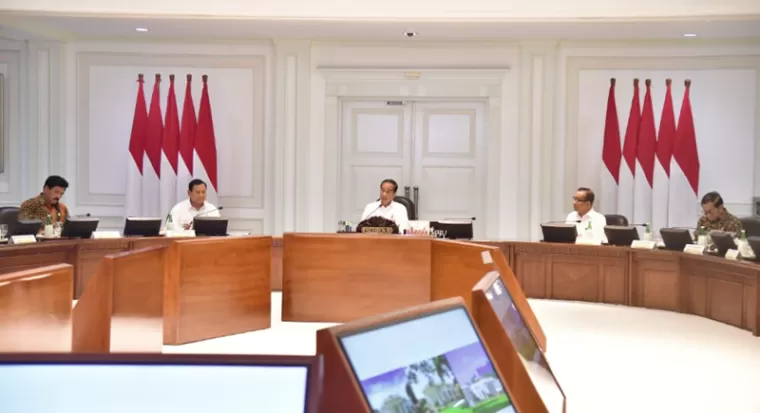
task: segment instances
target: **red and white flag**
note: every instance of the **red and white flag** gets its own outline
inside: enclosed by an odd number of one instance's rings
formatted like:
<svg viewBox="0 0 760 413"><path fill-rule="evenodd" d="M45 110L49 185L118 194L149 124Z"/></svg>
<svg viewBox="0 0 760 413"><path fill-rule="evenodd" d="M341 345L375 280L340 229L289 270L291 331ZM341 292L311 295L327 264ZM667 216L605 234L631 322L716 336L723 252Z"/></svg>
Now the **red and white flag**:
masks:
<svg viewBox="0 0 760 413"><path fill-rule="evenodd" d="M193 179L194 147L196 134L197 124L195 108L192 93L192 75L187 73L187 80L183 107L181 129L180 134L177 183L176 192L178 201L186 199L187 195L189 182Z"/></svg>
<svg viewBox="0 0 760 413"><path fill-rule="evenodd" d="M690 91L691 81L686 79L683 101L677 126L676 137L673 148L673 161L671 165L671 174L669 198L669 225L676 227L692 227L696 224L698 217L698 207L700 171L700 165L690 100Z"/></svg>
<svg viewBox="0 0 760 413"><path fill-rule="evenodd" d="M160 85L161 79L160 74L156 74L148 115L148 121L146 130L145 149L145 161L143 171L143 207L142 214L146 217L163 217L160 206L160 179L163 126L162 116L160 106Z"/></svg>
<svg viewBox="0 0 760 413"><path fill-rule="evenodd" d="M162 214L167 215L178 201L176 192L178 167L180 133L179 120L174 85L175 75L170 76L170 86L168 94L166 107L162 141L161 174L161 188L160 197Z"/></svg>
<svg viewBox="0 0 760 413"><path fill-rule="evenodd" d="M623 159L623 163L621 167L618 191L618 213L625 216L629 221L633 219L634 205L634 183L636 167L637 141L641 115L641 109L639 93L639 80L634 78L633 83L634 91L626 131L622 153Z"/></svg>
<svg viewBox="0 0 760 413"><path fill-rule="evenodd" d="M638 224L646 223L651 224L652 216L652 194L656 144L656 130L651 93L651 79L645 81L646 89L642 113L640 121L639 134L637 143L636 160L637 169L635 179L634 188L634 208L633 221Z"/></svg>
<svg viewBox="0 0 760 413"><path fill-rule="evenodd" d="M610 82L606 112L606 117L604 130L602 155L603 165L601 173L602 178L601 187L601 195L599 199L600 209L612 213L617 212L618 190L618 186L622 157L619 123L615 98L615 85L616 81L613 77Z"/></svg>
<svg viewBox="0 0 760 413"><path fill-rule="evenodd" d="M667 228L669 224L668 211L669 197L670 175L673 146L676 133L676 127L671 87L671 79L666 79L666 93L658 133L658 137L656 147L656 157L652 198L652 230L656 237L661 228Z"/></svg>
<svg viewBox="0 0 760 413"><path fill-rule="evenodd" d="M207 183L207 201L218 207L217 154L212 114L208 92L207 75L202 75L203 87L199 110L196 137L194 146L196 155L194 168L195 176Z"/></svg>
<svg viewBox="0 0 760 413"><path fill-rule="evenodd" d="M145 136L148 116L144 92L144 79L143 74L138 74L138 88L129 145L129 158L128 165L125 210L125 217L138 217L142 215L142 177L144 166Z"/></svg>

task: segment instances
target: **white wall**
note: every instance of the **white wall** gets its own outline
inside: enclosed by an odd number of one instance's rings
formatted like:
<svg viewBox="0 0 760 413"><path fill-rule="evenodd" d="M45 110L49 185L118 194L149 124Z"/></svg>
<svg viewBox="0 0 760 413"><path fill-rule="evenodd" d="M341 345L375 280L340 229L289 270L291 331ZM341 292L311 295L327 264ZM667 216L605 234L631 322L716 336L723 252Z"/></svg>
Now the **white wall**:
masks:
<svg viewBox="0 0 760 413"><path fill-rule="evenodd" d="M48 173L61 173L73 183L64 200L76 211L103 216L105 226L121 226L125 153L134 102L134 77L139 70L150 79L155 72L164 74L166 92L169 72L178 75L178 102L181 106L185 72L193 73L196 87L200 87L199 73L208 72L220 158L222 202L234 228L272 233L287 231L333 231L334 223L326 212L338 197L330 175L337 154L332 144L338 129L330 114L336 109L342 92L360 89L345 80L353 76L388 76L387 70L446 68L487 70L507 68L497 91L482 89L501 122L488 124L497 141L489 142L489 190L492 196L489 238L512 239L537 238L539 222L564 218L573 189L580 185L596 186L607 89L610 76L618 77L618 107L624 132L630 98L625 89L630 77L655 80L655 112L659 121L664 77L673 77L676 112L680 108L683 77L694 80L692 100L703 169L702 187L721 191L736 214L747 212L752 196L760 196L760 145L753 145L758 139L758 62L760 47L755 45L607 44L538 42L500 43L422 43L411 45L380 43L330 43L290 40L273 43L188 45L75 44L71 45L0 43L0 69L6 74L6 109L10 159L7 167L20 173L0 175L0 202L14 204L36 193ZM712 150L717 139L731 141L734 148L724 151ZM236 85L263 85L260 91L239 91ZM723 169L722 164L741 163L738 168ZM225 185L234 176L239 180Z"/></svg>

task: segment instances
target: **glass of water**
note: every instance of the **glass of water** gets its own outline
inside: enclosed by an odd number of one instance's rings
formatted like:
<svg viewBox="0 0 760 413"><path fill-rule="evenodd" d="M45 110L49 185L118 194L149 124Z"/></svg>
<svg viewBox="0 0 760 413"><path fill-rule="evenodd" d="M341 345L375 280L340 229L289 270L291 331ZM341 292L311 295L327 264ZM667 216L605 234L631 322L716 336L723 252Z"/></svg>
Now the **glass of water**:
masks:
<svg viewBox="0 0 760 413"><path fill-rule="evenodd" d="M8 233L8 226L5 224L0 224L0 239L5 239Z"/></svg>

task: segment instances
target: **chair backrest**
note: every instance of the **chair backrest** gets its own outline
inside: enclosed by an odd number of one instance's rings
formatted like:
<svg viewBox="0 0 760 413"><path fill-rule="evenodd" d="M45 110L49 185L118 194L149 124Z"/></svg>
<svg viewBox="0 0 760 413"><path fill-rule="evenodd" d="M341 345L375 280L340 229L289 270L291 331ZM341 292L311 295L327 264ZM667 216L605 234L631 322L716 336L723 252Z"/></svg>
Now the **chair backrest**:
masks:
<svg viewBox="0 0 760 413"><path fill-rule="evenodd" d="M760 236L760 217L744 217L739 219L742 224L742 226L745 231L747 236Z"/></svg>
<svg viewBox="0 0 760 413"><path fill-rule="evenodd" d="M4 224L8 226L9 232L12 226L18 221L19 208L12 206L7 206L5 207L0 207L0 225Z"/></svg>
<svg viewBox="0 0 760 413"><path fill-rule="evenodd" d="M407 210L408 218L410 220L417 220L417 213L415 204L412 200L404 196L400 196L396 195L394 201L404 205Z"/></svg>
<svg viewBox="0 0 760 413"><path fill-rule="evenodd" d="M605 216L607 225L623 226L627 226L629 225L629 221L628 220L625 216L617 214L606 214Z"/></svg>
<svg viewBox="0 0 760 413"><path fill-rule="evenodd" d="M416 207L413 201L405 196L401 196L397 195L394 199L394 201L399 203L405 206L409 220L417 220L417 214ZM379 197L376 201L380 201Z"/></svg>

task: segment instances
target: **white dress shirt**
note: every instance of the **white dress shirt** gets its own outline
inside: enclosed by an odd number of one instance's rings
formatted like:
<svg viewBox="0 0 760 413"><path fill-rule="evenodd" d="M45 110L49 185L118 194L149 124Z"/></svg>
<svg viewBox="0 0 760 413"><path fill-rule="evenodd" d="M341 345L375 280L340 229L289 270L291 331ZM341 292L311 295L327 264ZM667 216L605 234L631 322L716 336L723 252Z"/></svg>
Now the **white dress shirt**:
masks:
<svg viewBox="0 0 760 413"><path fill-rule="evenodd" d="M592 207L586 214L581 217L576 211L571 212L566 219L567 223L575 223L579 237L583 237L590 222L591 224L593 236L594 240L598 240L603 243L606 243L606 236L603 228L607 225L606 218L603 214L596 212Z"/></svg>
<svg viewBox="0 0 760 413"><path fill-rule="evenodd" d="M218 217L220 216L219 212L213 204L204 201L204 205L198 209L192 206L189 199L180 202L172 208L170 213L174 225L176 229L182 228L193 221L195 217L201 214L205 217Z"/></svg>
<svg viewBox="0 0 760 413"><path fill-rule="evenodd" d="M408 229L409 226L407 209L404 205L392 201L387 207L383 206L379 200L368 204L365 208L361 218L361 221L374 216L380 216L395 222L399 228L399 232L403 234L404 230Z"/></svg>

